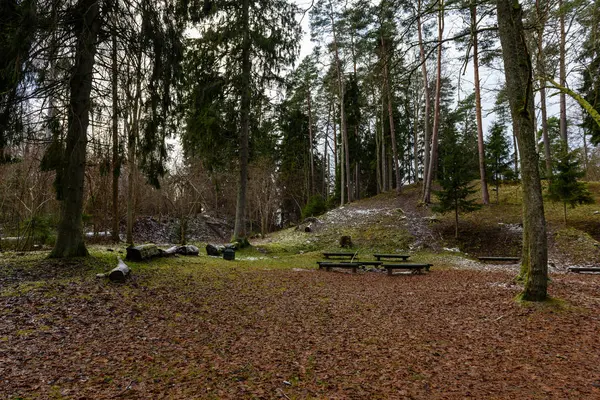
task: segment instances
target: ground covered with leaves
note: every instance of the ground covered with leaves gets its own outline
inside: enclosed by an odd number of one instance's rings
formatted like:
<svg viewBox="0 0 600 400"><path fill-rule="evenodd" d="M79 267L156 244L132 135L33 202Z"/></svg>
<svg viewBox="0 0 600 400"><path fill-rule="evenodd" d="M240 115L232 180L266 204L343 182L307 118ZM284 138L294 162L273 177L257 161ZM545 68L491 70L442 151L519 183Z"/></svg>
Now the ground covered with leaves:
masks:
<svg viewBox="0 0 600 400"><path fill-rule="evenodd" d="M113 398L162 399L372 399L383 398L451 399L466 398L489 399L565 399L600 398L600 276L552 275L551 294L558 300L542 305L520 304L514 300L520 289L512 280L514 272L504 269L482 271L437 265L428 274L391 276L373 272L356 274L318 271L313 266L318 254L281 257L241 254L234 263L207 257L161 259L145 264L132 264L133 278L123 284L111 284L93 276L113 264L115 256L104 252L85 264L56 264L39 257L2 257L3 280L0 290L0 398L108 399Z"/></svg>

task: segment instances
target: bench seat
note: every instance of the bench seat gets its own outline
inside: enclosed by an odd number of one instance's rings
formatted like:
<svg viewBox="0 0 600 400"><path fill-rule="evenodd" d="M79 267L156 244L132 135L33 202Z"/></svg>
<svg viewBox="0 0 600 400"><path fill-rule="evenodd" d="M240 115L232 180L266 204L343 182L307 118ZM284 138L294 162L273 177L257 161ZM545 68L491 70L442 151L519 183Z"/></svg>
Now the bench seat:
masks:
<svg viewBox="0 0 600 400"><path fill-rule="evenodd" d="M390 258L401 259L404 261L406 261L410 256L411 255L392 254L374 254L374 258L375 256L378 261L382 260L380 259L383 258Z"/></svg>
<svg viewBox="0 0 600 400"><path fill-rule="evenodd" d="M387 269L388 273L388 275L392 275L393 274L393 270L398 269L407 269L412 270L417 273L420 273L422 269L429 271L430 267L434 265L432 264L413 264L404 263L400 264L382 264L381 267Z"/></svg>
<svg viewBox="0 0 600 400"><path fill-rule="evenodd" d="M332 268L352 268L353 273L356 273L358 268L359 267L364 264L357 262L328 262L318 261L319 269L325 268L326 271L331 271Z"/></svg>
<svg viewBox="0 0 600 400"><path fill-rule="evenodd" d="M478 259L481 261L509 261L516 262L520 261L520 257L503 257L487 256L478 257Z"/></svg>
<svg viewBox="0 0 600 400"><path fill-rule="evenodd" d="M336 257L340 257L342 258L346 257L351 258L358 259L358 257L357 253L351 252L324 252L322 253L325 258Z"/></svg>
<svg viewBox="0 0 600 400"><path fill-rule="evenodd" d="M568 268L569 272L579 273L580 272L599 272L600 274L600 267L570 267Z"/></svg>

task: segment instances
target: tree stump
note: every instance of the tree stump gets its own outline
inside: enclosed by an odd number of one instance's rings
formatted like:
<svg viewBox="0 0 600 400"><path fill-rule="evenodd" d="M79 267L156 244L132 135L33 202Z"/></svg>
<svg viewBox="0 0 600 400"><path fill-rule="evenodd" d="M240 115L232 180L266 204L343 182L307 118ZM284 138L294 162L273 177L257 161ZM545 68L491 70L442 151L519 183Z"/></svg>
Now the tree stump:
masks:
<svg viewBox="0 0 600 400"><path fill-rule="evenodd" d="M351 238L351 236L341 236L340 241L340 247L345 248L350 248L353 246Z"/></svg>

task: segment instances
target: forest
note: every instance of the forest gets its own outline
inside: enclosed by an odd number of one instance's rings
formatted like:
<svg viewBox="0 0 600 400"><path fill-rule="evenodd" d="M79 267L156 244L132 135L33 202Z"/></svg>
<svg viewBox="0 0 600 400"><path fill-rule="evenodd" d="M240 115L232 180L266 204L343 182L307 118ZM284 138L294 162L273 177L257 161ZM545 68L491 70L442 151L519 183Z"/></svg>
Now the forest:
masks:
<svg viewBox="0 0 600 400"><path fill-rule="evenodd" d="M0 304L0 394L13 398L249 398L592 398L599 395L598 282L596 274L571 274L577 271L598 272L600 173L600 0L0 0ZM173 246L151 261L130 260L130 251L151 242L159 245L234 246L238 258L174 255ZM339 251L351 252L352 274L330 274L316 269L348 268L347 263L320 259ZM102 280L126 254L128 279L121 285ZM380 253L403 259L404 264L380 263ZM414 274L377 275L387 269L413 269ZM568 383L564 370L585 371ZM485 260L512 262L492 268ZM567 344L578 334L577 350ZM409 343L391 342L401 336Z"/></svg>

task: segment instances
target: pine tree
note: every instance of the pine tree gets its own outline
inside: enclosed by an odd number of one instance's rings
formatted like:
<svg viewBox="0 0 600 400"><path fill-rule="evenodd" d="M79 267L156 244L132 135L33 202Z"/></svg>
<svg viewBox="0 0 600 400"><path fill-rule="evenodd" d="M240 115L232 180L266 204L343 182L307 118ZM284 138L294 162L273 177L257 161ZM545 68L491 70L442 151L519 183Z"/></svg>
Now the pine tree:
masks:
<svg viewBox="0 0 600 400"><path fill-rule="evenodd" d="M586 174L580 167L580 163L578 159L575 151L570 152L562 151L560 157L555 157L556 161L555 169L552 180L548 188L547 196L551 201L563 203L564 220L565 226L567 223L567 205L573 208L578 205L594 203L594 200L585 183L577 181Z"/></svg>
<svg viewBox="0 0 600 400"><path fill-rule="evenodd" d="M458 237L459 213L473 211L481 207L476 203L474 199L469 199L470 195L477 191L473 188L472 181L476 176L477 169L473 169L472 156L464 139L460 138L455 129L451 128L445 131L443 141L440 147L441 153L441 168L439 182L442 190L433 192L438 196L439 203L432 207L434 211L443 213L454 212L455 218L455 237Z"/></svg>

